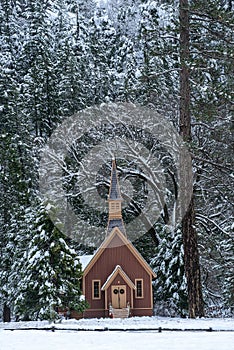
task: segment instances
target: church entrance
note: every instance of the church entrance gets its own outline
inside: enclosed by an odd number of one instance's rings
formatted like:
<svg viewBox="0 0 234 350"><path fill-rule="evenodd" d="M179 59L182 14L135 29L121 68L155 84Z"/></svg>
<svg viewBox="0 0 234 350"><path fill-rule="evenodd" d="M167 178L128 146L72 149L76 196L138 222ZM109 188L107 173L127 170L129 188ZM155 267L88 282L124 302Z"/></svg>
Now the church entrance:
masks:
<svg viewBox="0 0 234 350"><path fill-rule="evenodd" d="M112 307L115 308L119 309L126 308L126 285L115 285L111 286L112 303Z"/></svg>

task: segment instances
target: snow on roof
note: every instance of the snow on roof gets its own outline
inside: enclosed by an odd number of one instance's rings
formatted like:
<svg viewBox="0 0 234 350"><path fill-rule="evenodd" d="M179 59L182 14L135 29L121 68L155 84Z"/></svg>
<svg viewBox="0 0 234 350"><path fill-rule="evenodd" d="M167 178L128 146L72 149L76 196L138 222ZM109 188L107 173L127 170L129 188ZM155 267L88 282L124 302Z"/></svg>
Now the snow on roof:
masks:
<svg viewBox="0 0 234 350"><path fill-rule="evenodd" d="M93 257L95 255L82 255L84 256L80 256L78 257L82 266L82 270L84 270Z"/></svg>
<svg viewBox="0 0 234 350"><path fill-rule="evenodd" d="M109 281L118 269L119 269L123 270L122 269L120 265L116 265L115 269L113 271L107 278L107 279L103 285L102 288L106 287L105 286Z"/></svg>
<svg viewBox="0 0 234 350"><path fill-rule="evenodd" d="M119 272L128 284L128 285L134 289L135 289L135 285L133 283L121 267L120 265L116 265L116 266L112 273L110 274L105 282L102 287L101 290L105 290L105 289L108 284L108 283L117 272Z"/></svg>

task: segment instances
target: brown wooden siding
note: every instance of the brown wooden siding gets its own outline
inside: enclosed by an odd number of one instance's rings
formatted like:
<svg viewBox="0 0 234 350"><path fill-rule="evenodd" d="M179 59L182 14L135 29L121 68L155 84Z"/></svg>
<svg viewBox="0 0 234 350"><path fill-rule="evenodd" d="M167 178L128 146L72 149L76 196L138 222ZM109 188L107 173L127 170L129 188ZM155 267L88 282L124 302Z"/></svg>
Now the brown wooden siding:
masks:
<svg viewBox="0 0 234 350"><path fill-rule="evenodd" d="M86 318L99 318L108 317L108 311L103 309L103 310L88 309L84 312L83 317Z"/></svg>
<svg viewBox="0 0 234 350"><path fill-rule="evenodd" d="M153 316L153 310L151 309L132 309L131 312L131 316Z"/></svg>
<svg viewBox="0 0 234 350"><path fill-rule="evenodd" d="M134 284L136 279L143 279L144 295L144 299L136 299L134 290L133 292L133 309L148 309L152 308L151 277L134 255L128 248L126 245L122 245L122 242L118 236L114 236L112 241L110 243L110 247L105 249L96 262L85 277L85 292L86 298L90 305L90 309L105 309L105 294L102 290L100 300L92 300L92 280L101 280L101 287L118 264L119 264ZM121 276L117 276L112 284L118 284L119 280L121 285L126 283ZM135 316L137 312L144 315L148 314L152 314L152 310L146 311L145 312L141 311L133 310ZM131 301L131 291L129 287L127 289L127 301ZM108 287L107 295L109 300L111 300L110 289ZM90 315L94 313L90 311L85 313ZM99 317L97 316L88 316L91 317Z"/></svg>

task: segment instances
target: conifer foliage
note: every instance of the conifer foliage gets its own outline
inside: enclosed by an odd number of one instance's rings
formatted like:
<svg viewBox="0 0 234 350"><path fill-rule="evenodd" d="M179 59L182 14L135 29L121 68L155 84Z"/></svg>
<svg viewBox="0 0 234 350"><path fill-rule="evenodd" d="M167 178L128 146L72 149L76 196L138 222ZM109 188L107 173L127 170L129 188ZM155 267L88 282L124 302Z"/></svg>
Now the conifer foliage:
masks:
<svg viewBox="0 0 234 350"><path fill-rule="evenodd" d="M177 228L174 233L170 226L163 225L165 226L158 225L156 230L162 231L160 235L161 239L154 258L152 259L151 263L157 275L157 279L153 282L156 313L165 316L179 316L184 317L188 315L187 288L187 283L184 270L184 251L182 241L181 229Z"/></svg>
<svg viewBox="0 0 234 350"><path fill-rule="evenodd" d="M59 231L58 226L55 226L48 215L48 207L41 205L36 217L35 223L31 227L29 246L21 258L20 264L15 267L19 275L17 291L14 296L15 298L15 313L20 318L35 320L38 319L46 319L53 320L58 317L57 309L83 311L87 305L81 296L81 280L82 274L81 265L74 249L71 249L66 242L64 235ZM54 208L49 208L50 215L53 215Z"/></svg>
<svg viewBox="0 0 234 350"><path fill-rule="evenodd" d="M54 0L44 1L36 0L20 1L1 0L0 5L0 254L1 263L0 278L0 304L4 321L10 321L10 311L20 319L55 319L57 307L81 310L88 306L81 299L80 281L82 273L77 254L63 235L59 222L55 227L51 219L58 208L48 208L40 199L37 173L41 149L58 125L74 113L88 106L110 101L131 101L146 105L160 113L181 132L193 158L194 186L190 228L196 235L196 254L197 274L201 269L201 279L205 304L218 306L224 315L233 313L233 149L233 120L234 14L233 1L226 0L192 1L181 1L181 10L186 10L187 24L182 22L177 1L151 0L105 0L97 2L93 0ZM155 283L155 300L163 314L187 315L187 295L191 282L185 280L188 276L187 251L182 239L183 233L179 227L169 227L163 215L158 222L152 222L155 234L144 236L138 243L142 254L154 268L158 277ZM186 114L190 119L186 127L179 104L187 96ZM182 48L179 32L185 30L189 47ZM182 95L182 81L186 77L188 95ZM194 261L194 252L190 251L190 264ZM199 316L203 312L194 312L193 317ZM99 143L98 136L93 144ZM186 75L180 75L183 69Z"/></svg>

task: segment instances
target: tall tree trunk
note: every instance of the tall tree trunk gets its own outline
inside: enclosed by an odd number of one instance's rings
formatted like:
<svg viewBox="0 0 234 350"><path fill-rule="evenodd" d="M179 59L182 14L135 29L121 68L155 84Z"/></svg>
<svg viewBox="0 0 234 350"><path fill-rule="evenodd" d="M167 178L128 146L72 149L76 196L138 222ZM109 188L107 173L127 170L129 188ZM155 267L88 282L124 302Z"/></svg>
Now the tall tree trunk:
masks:
<svg viewBox="0 0 234 350"><path fill-rule="evenodd" d="M4 303L3 310L3 322L10 322L11 320L10 312L10 308L5 304Z"/></svg>
<svg viewBox="0 0 234 350"><path fill-rule="evenodd" d="M189 317L193 318L198 316L201 317L204 315L204 311L202 293L200 268L198 247L196 230L194 225L195 221L194 202L192 197L189 207L182 221L182 227L185 262L185 270L188 287L188 295ZM188 0L180 0L179 10L180 14L180 59L181 63L180 78L180 133L185 141L188 142L192 140L191 131L190 100L189 68L188 63L190 54L189 51L189 15Z"/></svg>

